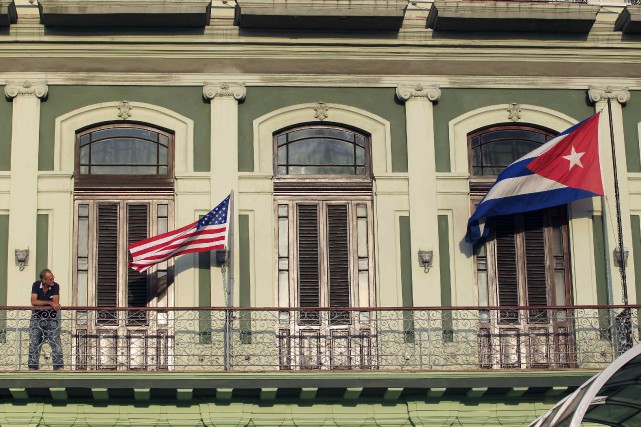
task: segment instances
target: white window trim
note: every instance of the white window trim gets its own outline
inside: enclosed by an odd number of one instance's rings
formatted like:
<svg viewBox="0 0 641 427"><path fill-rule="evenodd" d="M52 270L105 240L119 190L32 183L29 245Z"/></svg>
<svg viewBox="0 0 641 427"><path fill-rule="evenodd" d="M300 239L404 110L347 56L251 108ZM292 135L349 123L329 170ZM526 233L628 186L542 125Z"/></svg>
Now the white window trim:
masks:
<svg viewBox="0 0 641 427"><path fill-rule="evenodd" d="M105 122L123 120L118 114L121 101L112 101L86 106L72 111L58 117L55 121L54 160L54 171L58 171L72 174L74 170L74 161L76 137L76 131L85 127ZM193 163L194 125L192 120L171 110L151 104L130 101L132 115L130 121L142 122L147 124L172 130L175 134L174 145L174 172L176 176L193 173Z"/></svg>
<svg viewBox="0 0 641 427"><path fill-rule="evenodd" d="M290 106L273 111L254 120L253 124L254 146L254 171L263 174L273 175L273 136L275 132L287 127L303 124L324 124L325 122L314 116L319 103L307 103ZM390 122L369 112L348 105L325 103L323 107L327 107L327 122L336 123L355 127L370 134L371 144L372 172L374 176L392 173L391 157L391 132Z"/></svg>

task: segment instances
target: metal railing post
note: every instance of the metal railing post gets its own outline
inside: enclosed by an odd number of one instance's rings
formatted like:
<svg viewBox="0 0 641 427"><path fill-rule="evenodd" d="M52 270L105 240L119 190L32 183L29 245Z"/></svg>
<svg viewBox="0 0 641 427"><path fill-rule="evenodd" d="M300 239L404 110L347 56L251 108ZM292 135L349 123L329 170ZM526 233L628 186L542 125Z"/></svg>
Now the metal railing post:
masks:
<svg viewBox="0 0 641 427"><path fill-rule="evenodd" d="M15 309L15 318L16 316L15 323L15 330L16 344L18 348L17 354L18 356L16 360L16 370L19 370L21 365L22 355L22 344L21 331L19 327L19 311Z"/></svg>
<svg viewBox="0 0 641 427"><path fill-rule="evenodd" d="M224 368L226 371L230 371L232 367L232 353L231 349L232 345L232 329L233 315L232 310L226 308L225 313L224 346L225 346L224 351L225 358L224 361Z"/></svg>

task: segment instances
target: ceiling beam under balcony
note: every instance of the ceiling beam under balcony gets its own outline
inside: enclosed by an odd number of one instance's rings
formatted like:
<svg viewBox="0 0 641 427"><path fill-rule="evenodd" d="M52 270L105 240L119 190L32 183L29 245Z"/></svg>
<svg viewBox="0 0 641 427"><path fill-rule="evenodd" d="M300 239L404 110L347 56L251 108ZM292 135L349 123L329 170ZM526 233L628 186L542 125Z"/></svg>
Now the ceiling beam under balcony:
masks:
<svg viewBox="0 0 641 427"><path fill-rule="evenodd" d="M178 401L189 401L192 399L193 395L193 389L191 388L180 388L176 390L176 397Z"/></svg>
<svg viewBox="0 0 641 427"><path fill-rule="evenodd" d="M524 395L529 389L529 387L513 387L506 392L506 397L511 398L518 398Z"/></svg>
<svg viewBox="0 0 641 427"><path fill-rule="evenodd" d="M64 401L68 399L68 394L66 388L62 387L53 387L49 389L52 399L58 401Z"/></svg>
<svg viewBox="0 0 641 427"><path fill-rule="evenodd" d="M148 388L135 388L134 391L134 399L137 401L149 401L151 397L151 390Z"/></svg>
<svg viewBox="0 0 641 427"><path fill-rule="evenodd" d="M299 397L302 400L311 400L315 399L318 391L318 387L302 387L300 392Z"/></svg>
<svg viewBox="0 0 641 427"><path fill-rule="evenodd" d="M107 388L91 388L91 392L94 400L100 400L98 401L104 400L108 400L109 398L109 393Z"/></svg>
<svg viewBox="0 0 641 427"><path fill-rule="evenodd" d="M266 401L270 401L275 400L278 390L278 388L261 388L259 396L260 400Z"/></svg>
<svg viewBox="0 0 641 427"><path fill-rule="evenodd" d="M446 392L447 388L429 388L427 392L427 397L430 398L438 398L442 397L445 392Z"/></svg>
<svg viewBox="0 0 641 427"><path fill-rule="evenodd" d="M402 388L388 388L385 392L383 398L386 401L394 401L398 400L401 395L402 391L403 393L404 388L400 387Z"/></svg>
<svg viewBox="0 0 641 427"><path fill-rule="evenodd" d="M479 398L481 397L487 392L488 388L486 387L472 387L474 388L470 388L465 395L469 398Z"/></svg>
<svg viewBox="0 0 641 427"><path fill-rule="evenodd" d="M560 386L554 386L556 387L551 387L547 390L545 391L545 395L549 397L556 397L561 395L566 392L569 388L570 387Z"/></svg>
<svg viewBox="0 0 641 427"><path fill-rule="evenodd" d="M221 400L231 400L233 393L233 388L217 388L216 391L216 399Z"/></svg>
<svg viewBox="0 0 641 427"><path fill-rule="evenodd" d="M364 388L360 387L347 387L343 395L343 399L348 400L357 400L360 396Z"/></svg>
<svg viewBox="0 0 641 427"><path fill-rule="evenodd" d="M29 394L27 390L24 388L10 388L9 391L14 399L19 400L24 400L29 398Z"/></svg>

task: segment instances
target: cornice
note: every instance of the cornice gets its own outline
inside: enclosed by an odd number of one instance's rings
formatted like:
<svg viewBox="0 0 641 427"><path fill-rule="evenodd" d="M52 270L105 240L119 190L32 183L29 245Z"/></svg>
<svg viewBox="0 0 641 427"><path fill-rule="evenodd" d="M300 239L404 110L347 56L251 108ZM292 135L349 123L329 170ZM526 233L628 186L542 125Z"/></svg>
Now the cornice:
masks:
<svg viewBox="0 0 641 427"><path fill-rule="evenodd" d="M441 95L441 91L439 87L435 85L428 86L424 86L420 84L416 84L414 85L399 85L396 89L396 94L399 100L406 102L412 99L422 99L424 98L432 102L435 102L439 100Z"/></svg>
<svg viewBox="0 0 641 427"><path fill-rule="evenodd" d="M631 91L641 90L641 78L618 78L519 76L497 76L433 75L429 74L412 76L392 74L386 75L339 74L335 75L313 74L270 74L267 78L264 74L192 73L175 73L169 74L153 73L83 72L46 72L48 86L88 84L100 86L120 86L125 85L148 86L158 86L159 81L171 86L202 86L203 81L213 81L218 80L227 82L231 85L243 85L247 87L361 87L396 88L401 85L414 86L418 78L422 81L428 81L442 89L462 87L471 88L555 89L582 90L589 86L605 87L609 86L624 87ZM0 82L7 82L24 80L37 81L43 80L46 74L35 72L0 72Z"/></svg>
<svg viewBox="0 0 641 427"><path fill-rule="evenodd" d="M238 83L232 84L224 82L222 83L208 83L203 88L203 95L205 99L213 100L215 98L232 98L238 101L243 100L246 95L246 88L244 83Z"/></svg>
<svg viewBox="0 0 641 427"><path fill-rule="evenodd" d="M622 104L627 103L630 99L630 93L628 88L617 88L609 86L602 87L596 86L590 86L588 90L588 95L591 102L596 103L601 101L610 100L614 100Z"/></svg>
<svg viewBox="0 0 641 427"><path fill-rule="evenodd" d="M48 87L45 83L39 82L33 82L26 80L22 82L8 82L5 88L5 94L7 98L13 98L21 96L34 96L41 99L46 97L48 92Z"/></svg>

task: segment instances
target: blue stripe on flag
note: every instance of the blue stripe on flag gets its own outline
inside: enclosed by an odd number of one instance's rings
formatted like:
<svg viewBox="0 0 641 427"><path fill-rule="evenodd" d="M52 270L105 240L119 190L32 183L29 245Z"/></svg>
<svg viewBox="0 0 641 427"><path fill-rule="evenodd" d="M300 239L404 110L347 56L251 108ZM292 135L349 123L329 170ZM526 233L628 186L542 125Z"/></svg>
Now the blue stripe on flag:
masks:
<svg viewBox="0 0 641 427"><path fill-rule="evenodd" d="M588 191L566 187L566 188L495 199L482 202L471 217L468 224L468 233L465 240L474 245L479 239L487 237L489 228L485 227L482 236L479 221L480 218L524 212L535 210L543 209L564 204L571 200L575 200L597 196L598 195Z"/></svg>

